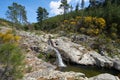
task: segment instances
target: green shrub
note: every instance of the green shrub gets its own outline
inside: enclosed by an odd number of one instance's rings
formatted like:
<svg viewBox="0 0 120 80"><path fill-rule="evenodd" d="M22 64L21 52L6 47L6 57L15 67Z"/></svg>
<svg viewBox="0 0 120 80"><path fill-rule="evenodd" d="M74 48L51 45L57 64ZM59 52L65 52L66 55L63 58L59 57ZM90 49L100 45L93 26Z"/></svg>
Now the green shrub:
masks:
<svg viewBox="0 0 120 80"><path fill-rule="evenodd" d="M38 56L38 58L43 58L43 55L40 53Z"/></svg>
<svg viewBox="0 0 120 80"><path fill-rule="evenodd" d="M15 80L22 77L22 72L23 66L22 68L24 56L22 54L21 49L17 46L13 44L9 43L4 43L6 44L1 44L0 47L0 63L5 67L2 67L4 70L0 76L1 78L1 80L5 80L5 79L9 80L10 76L13 80Z"/></svg>
<svg viewBox="0 0 120 80"><path fill-rule="evenodd" d="M10 80L8 79L17 80L18 78L22 78L23 65L23 61L24 57L22 53L23 53L20 47L19 48L19 44L20 36L16 36L15 33L13 36L12 30L9 30L5 33L0 33L0 65L2 65L2 70L0 76L1 80Z"/></svg>

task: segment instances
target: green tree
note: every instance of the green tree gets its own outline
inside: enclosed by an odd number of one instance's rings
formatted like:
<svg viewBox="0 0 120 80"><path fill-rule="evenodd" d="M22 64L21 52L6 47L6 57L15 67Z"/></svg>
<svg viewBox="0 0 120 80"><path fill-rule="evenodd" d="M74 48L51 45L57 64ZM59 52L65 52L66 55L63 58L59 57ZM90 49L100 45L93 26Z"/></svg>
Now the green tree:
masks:
<svg viewBox="0 0 120 80"><path fill-rule="evenodd" d="M41 23L42 23L42 21L48 18L48 14L49 14L45 8L39 7L38 6L37 13L37 21Z"/></svg>
<svg viewBox="0 0 120 80"><path fill-rule="evenodd" d="M96 0L89 0L90 5L88 6L92 7L96 6Z"/></svg>
<svg viewBox="0 0 120 80"><path fill-rule="evenodd" d="M14 3L10 6L8 6L8 9L6 13L8 19L14 23L21 23L22 24L27 23L27 19L26 14L25 7L19 4L15 3Z"/></svg>
<svg viewBox="0 0 120 80"><path fill-rule="evenodd" d="M68 11L69 7L69 3L68 5L67 0L61 0L61 3L59 8L62 9L63 9L64 16L64 20L65 20L65 16Z"/></svg>
<svg viewBox="0 0 120 80"><path fill-rule="evenodd" d="M70 12L74 11L73 10L73 6L71 4L70 8Z"/></svg>
<svg viewBox="0 0 120 80"><path fill-rule="evenodd" d="M79 8L79 3L77 3L75 7L75 11L78 12Z"/></svg>
<svg viewBox="0 0 120 80"><path fill-rule="evenodd" d="M82 18L85 16L83 15L84 13L84 4L85 6L84 0L81 0L81 4L82 14Z"/></svg>

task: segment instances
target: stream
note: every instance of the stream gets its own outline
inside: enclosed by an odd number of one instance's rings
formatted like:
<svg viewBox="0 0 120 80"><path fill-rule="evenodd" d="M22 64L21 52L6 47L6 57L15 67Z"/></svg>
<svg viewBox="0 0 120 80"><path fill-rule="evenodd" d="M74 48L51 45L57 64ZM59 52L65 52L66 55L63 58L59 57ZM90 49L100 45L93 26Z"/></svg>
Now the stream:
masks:
<svg viewBox="0 0 120 80"><path fill-rule="evenodd" d="M120 71L118 71L114 69L100 68L101 67L91 66L75 65L67 65L67 67L62 70L65 71L71 71L84 73L86 76L86 77L90 78L88 77L92 77L103 73L107 73L120 77Z"/></svg>
<svg viewBox="0 0 120 80"><path fill-rule="evenodd" d="M98 67L96 66L89 66L79 65L75 64L69 65L66 66L63 61L60 53L57 49L58 48L53 47L55 46L53 45L51 40L48 40L48 44L50 45L51 49L53 49L56 53L57 61L59 69L57 69L65 72L66 71L71 71L84 73L86 76L86 77L90 78L88 77L92 77L103 73L107 73L120 77L120 71L116 70L111 68L112 69Z"/></svg>

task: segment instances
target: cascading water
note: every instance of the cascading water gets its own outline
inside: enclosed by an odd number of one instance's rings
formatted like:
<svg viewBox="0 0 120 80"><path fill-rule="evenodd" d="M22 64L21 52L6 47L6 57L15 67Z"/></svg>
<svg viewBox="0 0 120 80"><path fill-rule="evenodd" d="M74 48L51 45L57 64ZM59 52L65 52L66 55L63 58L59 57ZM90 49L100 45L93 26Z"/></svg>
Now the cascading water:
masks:
<svg viewBox="0 0 120 80"><path fill-rule="evenodd" d="M56 52L56 54L58 61L57 59L58 63L58 66L61 67L66 67L66 66L63 62L62 58L59 52L53 45L51 40L48 40L48 43L52 49Z"/></svg>
<svg viewBox="0 0 120 80"><path fill-rule="evenodd" d="M58 66L61 67L66 67L66 66L63 62L62 58L59 52L56 48L53 47L53 49L56 53L58 61Z"/></svg>

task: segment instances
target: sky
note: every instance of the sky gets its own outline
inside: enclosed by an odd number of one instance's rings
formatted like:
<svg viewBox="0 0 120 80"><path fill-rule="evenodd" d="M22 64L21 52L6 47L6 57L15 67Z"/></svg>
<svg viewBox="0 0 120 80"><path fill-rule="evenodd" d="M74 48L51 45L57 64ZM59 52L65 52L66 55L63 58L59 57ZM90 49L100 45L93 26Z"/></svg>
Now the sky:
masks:
<svg viewBox="0 0 120 80"><path fill-rule="evenodd" d="M37 15L36 10L37 12L38 7L42 7L46 9L48 11L49 15L49 17L51 17L59 14L63 11L60 9L58 9L60 4L61 4L60 1L62 0L4 0L0 1L0 18L2 18L6 19L6 14L5 16L7 9L8 11L8 6L11 6L13 2L15 2L22 5L23 6L25 6L25 9L27 12L28 23L29 22L33 23L31 22L37 22L37 18L36 20ZM76 4L78 1L80 4L81 0L67 0L69 4L73 6L74 8ZM88 6L89 4L89 0L85 0L85 6Z"/></svg>

